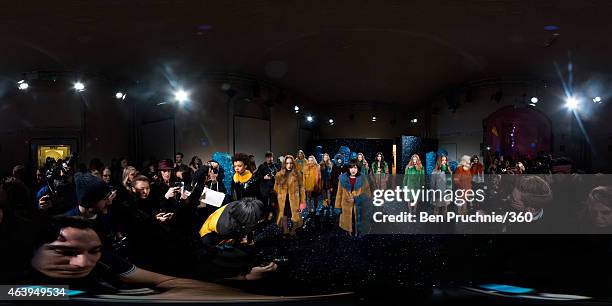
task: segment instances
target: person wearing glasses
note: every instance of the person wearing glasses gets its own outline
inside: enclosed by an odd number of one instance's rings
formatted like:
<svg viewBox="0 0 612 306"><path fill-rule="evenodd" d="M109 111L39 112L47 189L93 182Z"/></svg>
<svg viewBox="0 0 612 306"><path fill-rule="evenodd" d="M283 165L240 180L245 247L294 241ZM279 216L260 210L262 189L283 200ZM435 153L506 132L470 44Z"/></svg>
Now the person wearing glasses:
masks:
<svg viewBox="0 0 612 306"><path fill-rule="evenodd" d="M278 204L277 215L277 223L282 229L284 235L295 235L295 231L304 224L300 214L302 210L306 208L306 200L304 183L302 174L296 169L294 156L286 155L284 161L284 166L276 175L274 189L277 195ZM289 228L289 220L291 220L291 231Z"/></svg>

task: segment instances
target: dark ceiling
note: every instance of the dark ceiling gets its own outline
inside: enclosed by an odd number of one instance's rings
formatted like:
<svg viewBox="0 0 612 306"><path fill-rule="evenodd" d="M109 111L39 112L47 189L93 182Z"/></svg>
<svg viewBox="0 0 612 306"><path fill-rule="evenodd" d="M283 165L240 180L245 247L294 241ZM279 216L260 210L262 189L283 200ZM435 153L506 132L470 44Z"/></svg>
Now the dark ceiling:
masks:
<svg viewBox="0 0 612 306"><path fill-rule="evenodd" d="M472 81L503 76L534 76L540 78L555 78L554 61L565 65L570 50L577 74L607 73L612 67L612 22L612 1L556 1L540 0L518 1L488 0L456 1L225 1L107 1L3 1L0 5L0 74L7 78L18 78L23 72L37 70L69 70L98 72L111 76L142 80L151 77L161 67L171 67L175 73L224 72L242 73L264 78L319 101L381 101L395 103L409 103L421 101L449 87ZM543 30L546 25L557 25L560 36L547 47L554 32Z"/></svg>

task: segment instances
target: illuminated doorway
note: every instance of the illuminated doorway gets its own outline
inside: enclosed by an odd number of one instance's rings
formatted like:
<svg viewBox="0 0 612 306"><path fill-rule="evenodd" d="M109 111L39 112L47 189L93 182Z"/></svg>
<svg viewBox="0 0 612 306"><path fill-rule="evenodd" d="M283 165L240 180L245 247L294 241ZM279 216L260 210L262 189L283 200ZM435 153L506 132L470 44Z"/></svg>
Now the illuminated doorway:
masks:
<svg viewBox="0 0 612 306"><path fill-rule="evenodd" d="M56 161L60 159L65 159L71 154L72 150L70 145L39 145L37 151L37 165L39 168L44 166L48 158L51 158Z"/></svg>

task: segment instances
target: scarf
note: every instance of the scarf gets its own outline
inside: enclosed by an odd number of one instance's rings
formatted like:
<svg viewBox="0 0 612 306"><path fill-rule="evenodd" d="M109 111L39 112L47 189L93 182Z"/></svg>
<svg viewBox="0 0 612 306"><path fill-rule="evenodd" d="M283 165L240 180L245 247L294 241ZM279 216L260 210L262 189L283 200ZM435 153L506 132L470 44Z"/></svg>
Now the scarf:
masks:
<svg viewBox="0 0 612 306"><path fill-rule="evenodd" d="M252 178L252 174L249 170L245 170L244 174L242 176L237 173L234 174L233 179L234 182L243 184L247 182Z"/></svg>

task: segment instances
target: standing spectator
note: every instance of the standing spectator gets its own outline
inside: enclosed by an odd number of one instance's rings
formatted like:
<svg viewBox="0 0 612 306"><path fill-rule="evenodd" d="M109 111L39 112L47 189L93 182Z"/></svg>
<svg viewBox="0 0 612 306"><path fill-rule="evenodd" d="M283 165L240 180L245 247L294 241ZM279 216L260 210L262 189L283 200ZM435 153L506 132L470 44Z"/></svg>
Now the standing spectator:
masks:
<svg viewBox="0 0 612 306"><path fill-rule="evenodd" d="M122 180L122 184L125 189L129 191L131 188L131 183L133 180L138 174L138 172L136 168L132 166L129 166L123 170Z"/></svg>
<svg viewBox="0 0 612 306"><path fill-rule="evenodd" d="M102 172L102 179L106 184L111 185L112 185L112 172L110 167L105 167Z"/></svg>
<svg viewBox="0 0 612 306"><path fill-rule="evenodd" d="M246 197L259 197L259 189L257 185L256 177L252 173L251 171L247 169L249 161L248 155L240 153L237 153L232 160L235 173L232 182L232 193L233 201L236 201Z"/></svg>
<svg viewBox="0 0 612 306"><path fill-rule="evenodd" d="M256 173L257 167L254 155L249 155L248 162L248 164L247 169L253 173L254 174Z"/></svg>
<svg viewBox="0 0 612 306"><path fill-rule="evenodd" d="M180 152L177 152L175 155L175 159L174 168L176 169L182 165L183 165L183 162L184 154Z"/></svg>
<svg viewBox="0 0 612 306"><path fill-rule="evenodd" d="M267 152L265 156L266 160L257 168L256 175L259 182L260 195L263 203L268 211L272 211L275 202L275 198L273 195L275 179L276 173L281 169L281 165L274 162L274 154L271 152Z"/></svg>
<svg viewBox="0 0 612 306"><path fill-rule="evenodd" d="M189 167L194 174L203 164L202 160L197 156L193 156L189 165Z"/></svg>
<svg viewBox="0 0 612 306"><path fill-rule="evenodd" d="M93 175L97 177L101 178L102 172L104 168L104 165L101 160L97 158L93 158L90 162L89 168L89 172Z"/></svg>

